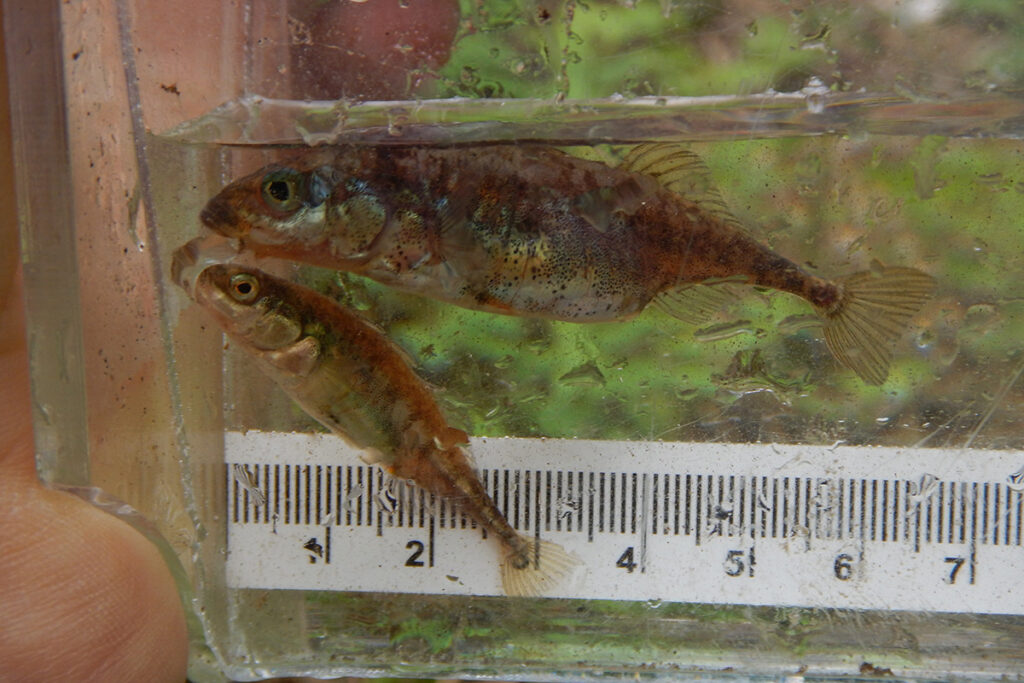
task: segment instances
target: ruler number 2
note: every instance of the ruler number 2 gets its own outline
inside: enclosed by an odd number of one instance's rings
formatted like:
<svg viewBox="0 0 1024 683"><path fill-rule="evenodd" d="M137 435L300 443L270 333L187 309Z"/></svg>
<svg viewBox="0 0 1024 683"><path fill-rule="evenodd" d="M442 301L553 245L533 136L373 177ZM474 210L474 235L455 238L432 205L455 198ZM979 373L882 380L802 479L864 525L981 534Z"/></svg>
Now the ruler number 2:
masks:
<svg viewBox="0 0 1024 683"><path fill-rule="evenodd" d="M424 551L425 547L423 542L416 540L411 540L406 544L405 549L414 551L412 553L405 562L405 566L410 567L424 567L424 561L419 559Z"/></svg>

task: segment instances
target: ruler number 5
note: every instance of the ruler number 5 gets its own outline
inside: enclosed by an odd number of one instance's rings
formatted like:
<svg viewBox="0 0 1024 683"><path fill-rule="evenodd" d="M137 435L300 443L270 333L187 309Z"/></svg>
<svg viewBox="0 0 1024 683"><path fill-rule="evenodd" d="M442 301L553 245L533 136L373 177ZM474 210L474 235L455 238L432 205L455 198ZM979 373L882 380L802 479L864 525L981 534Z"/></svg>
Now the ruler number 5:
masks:
<svg viewBox="0 0 1024 683"><path fill-rule="evenodd" d="M754 567L756 563L754 548L751 547L747 550L728 550L724 565L724 570L727 575L733 577L741 576L746 569L749 577L754 577Z"/></svg>

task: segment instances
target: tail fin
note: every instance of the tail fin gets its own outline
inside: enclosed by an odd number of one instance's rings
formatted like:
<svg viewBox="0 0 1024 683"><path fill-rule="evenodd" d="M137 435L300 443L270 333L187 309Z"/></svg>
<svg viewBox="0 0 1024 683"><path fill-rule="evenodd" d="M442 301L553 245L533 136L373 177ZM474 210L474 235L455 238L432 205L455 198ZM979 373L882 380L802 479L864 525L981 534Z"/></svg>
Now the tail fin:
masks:
<svg viewBox="0 0 1024 683"><path fill-rule="evenodd" d="M556 543L523 537L523 541L528 545L529 561L523 568L516 566L522 563L523 552L509 547L500 569L503 587L507 595L514 597L537 597L549 592L569 577L580 564L580 560Z"/></svg>
<svg viewBox="0 0 1024 683"><path fill-rule="evenodd" d="M903 332L910 318L918 311L934 290L935 282L931 276L912 268L884 268L858 273L841 280L842 293L840 301L828 311L818 310L824 319L824 335L827 346L838 361L851 369L867 384L880 385L886 380L892 355L892 347Z"/></svg>

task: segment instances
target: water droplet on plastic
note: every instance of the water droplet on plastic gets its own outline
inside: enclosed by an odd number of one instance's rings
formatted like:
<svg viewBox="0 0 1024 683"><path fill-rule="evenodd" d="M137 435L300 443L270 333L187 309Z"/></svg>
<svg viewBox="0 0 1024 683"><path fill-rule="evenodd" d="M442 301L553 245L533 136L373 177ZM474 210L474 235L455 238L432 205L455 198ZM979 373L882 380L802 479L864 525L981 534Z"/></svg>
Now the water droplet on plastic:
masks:
<svg viewBox="0 0 1024 683"><path fill-rule="evenodd" d="M976 331L980 331L995 322L998 318L998 310L996 306L991 304L974 304L967 309L964 316L964 328L971 328Z"/></svg>
<svg viewBox="0 0 1024 683"><path fill-rule="evenodd" d="M564 519L568 517L574 513L578 513L580 508L580 502L575 499L560 498L556 500L556 509L558 516Z"/></svg>
<svg viewBox="0 0 1024 683"><path fill-rule="evenodd" d="M820 327L822 322L818 317L812 314L800 314L798 315L791 315L780 321L777 327L778 331L783 334L788 335L794 334L804 329Z"/></svg>
<svg viewBox="0 0 1024 683"><path fill-rule="evenodd" d="M916 337L915 344L919 350L929 350L935 344L935 336L931 330L925 329L920 332Z"/></svg>
<svg viewBox="0 0 1024 683"><path fill-rule="evenodd" d="M1007 477L1007 486L1012 490L1018 492L1024 492L1024 465L1021 468Z"/></svg>
<svg viewBox="0 0 1024 683"><path fill-rule="evenodd" d="M749 320L741 320L714 325L694 331L694 340L701 342L712 342L727 339L745 333L753 333L754 331Z"/></svg>
<svg viewBox="0 0 1024 683"><path fill-rule="evenodd" d="M812 77L801 91L805 98L806 106L809 113L814 114L824 114L826 97L829 93L828 87L824 85L822 81L816 77Z"/></svg>
<svg viewBox="0 0 1024 683"><path fill-rule="evenodd" d="M1003 175L999 171L994 173L986 174L982 174L978 176L977 181L980 184L990 186L997 186L1003 183Z"/></svg>
<svg viewBox="0 0 1024 683"><path fill-rule="evenodd" d="M346 499L343 507L348 512L353 512L357 510L360 504L360 501L365 492L363 485L358 485L349 489L346 495Z"/></svg>
<svg viewBox="0 0 1024 683"><path fill-rule="evenodd" d="M240 464L235 464L233 468L234 479L248 492L254 506L258 508L265 504L266 501L263 492L255 485L252 473L244 466Z"/></svg>
<svg viewBox="0 0 1024 683"><path fill-rule="evenodd" d="M393 490L395 483L392 479L386 487L377 494L376 499L378 506L381 510L390 514L396 512L398 505L398 498Z"/></svg>
<svg viewBox="0 0 1024 683"><path fill-rule="evenodd" d="M931 495L937 490L939 479L937 475L925 472L913 485L911 495L920 499L924 499Z"/></svg>
<svg viewBox="0 0 1024 683"><path fill-rule="evenodd" d="M528 340L525 344L525 349L535 354L540 355L549 349L552 343L550 338L546 337L535 338L537 339Z"/></svg>
<svg viewBox="0 0 1024 683"><path fill-rule="evenodd" d="M595 361L591 360L580 365L559 377L559 381L568 386L604 386L606 382L604 375L597 366Z"/></svg>

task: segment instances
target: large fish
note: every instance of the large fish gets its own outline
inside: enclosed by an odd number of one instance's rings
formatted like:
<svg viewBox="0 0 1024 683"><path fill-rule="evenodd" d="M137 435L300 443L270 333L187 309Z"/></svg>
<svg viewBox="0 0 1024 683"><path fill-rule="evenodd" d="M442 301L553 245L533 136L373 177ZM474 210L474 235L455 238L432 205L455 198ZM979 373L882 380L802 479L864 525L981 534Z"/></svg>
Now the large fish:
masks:
<svg viewBox="0 0 1024 683"><path fill-rule="evenodd" d="M714 283L739 282L796 294L810 302L823 320L825 342L835 357L869 384L884 383L895 342L935 287L932 277L914 269L882 266L831 281L811 274L754 239L729 215L699 158L674 144L648 144L635 147L618 167L581 159L550 147L531 145L464 148L392 147L338 147L311 150L284 164L274 164L228 185L201 212L202 223L258 255L290 259L360 274L397 288L472 308L500 313L577 322L623 320L641 311L652 301L683 320L699 321L717 306Z"/></svg>
<svg viewBox="0 0 1024 683"><path fill-rule="evenodd" d="M509 596L540 595L571 572L577 560L554 543L537 541L517 532L498 510L471 467L463 446L469 441L466 433L449 425L427 385L408 365L403 354L381 331L351 311L313 291L250 267L217 264L203 268L193 284L183 283L237 345L312 417L398 478L409 479L428 491L456 501L462 509L501 541L506 551L501 568L502 585Z"/></svg>

